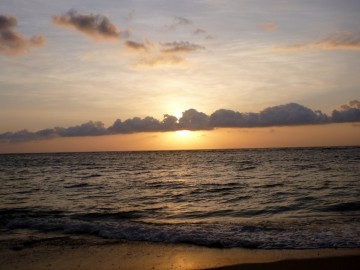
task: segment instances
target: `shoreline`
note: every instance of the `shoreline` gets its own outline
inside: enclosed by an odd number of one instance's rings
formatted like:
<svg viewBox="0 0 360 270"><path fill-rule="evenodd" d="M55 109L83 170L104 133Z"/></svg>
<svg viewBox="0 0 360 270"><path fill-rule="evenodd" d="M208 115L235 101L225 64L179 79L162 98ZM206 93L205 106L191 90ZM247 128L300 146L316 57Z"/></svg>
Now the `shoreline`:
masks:
<svg viewBox="0 0 360 270"><path fill-rule="evenodd" d="M283 250L270 249L270 250L234 248L213 248L197 246L189 244L174 244L143 242L135 242L108 240L95 237L71 236L65 236L54 233L38 234L29 236L24 233L24 238L14 237L1 232L0 249L0 270L21 269L36 269L40 270L47 269L90 269L190 269L221 269L225 270L274 269L357 269L360 264L360 248L349 248L311 249L299 250L295 249Z"/></svg>

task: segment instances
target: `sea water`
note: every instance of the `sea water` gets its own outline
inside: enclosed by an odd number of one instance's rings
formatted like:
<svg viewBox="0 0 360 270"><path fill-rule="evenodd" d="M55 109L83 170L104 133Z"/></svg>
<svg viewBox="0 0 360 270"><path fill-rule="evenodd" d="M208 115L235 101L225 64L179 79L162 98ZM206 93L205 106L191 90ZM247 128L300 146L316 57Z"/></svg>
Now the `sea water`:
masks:
<svg viewBox="0 0 360 270"><path fill-rule="evenodd" d="M218 247L274 248L305 248L360 247L360 147L339 147L335 148L304 148L174 151L73 153L19 154L0 154L0 228L2 232L24 229L43 232L53 231L67 235L90 235L103 238L171 243L191 243L199 245Z"/></svg>

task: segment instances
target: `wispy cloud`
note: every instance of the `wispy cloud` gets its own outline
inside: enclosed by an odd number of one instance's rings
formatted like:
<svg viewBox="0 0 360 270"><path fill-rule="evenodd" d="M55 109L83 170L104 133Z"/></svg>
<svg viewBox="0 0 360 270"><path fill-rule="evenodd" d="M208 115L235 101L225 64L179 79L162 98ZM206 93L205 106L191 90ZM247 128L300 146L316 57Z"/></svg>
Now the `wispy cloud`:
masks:
<svg viewBox="0 0 360 270"><path fill-rule="evenodd" d="M0 15L0 53L9 56L14 56L28 52L31 48L36 47L43 46L45 42L45 38L42 36L33 36L28 39L22 35L13 31L17 24L17 17L10 15Z"/></svg>
<svg viewBox="0 0 360 270"><path fill-rule="evenodd" d="M360 33L344 32L338 32L334 34L313 42L307 43L302 43L283 46L278 47L277 49L288 51L312 50L314 49L327 50L360 50Z"/></svg>
<svg viewBox="0 0 360 270"><path fill-rule="evenodd" d="M168 29L173 30L179 27L184 26L191 25L193 22L189 19L182 17L174 17L173 22L169 25L167 27Z"/></svg>
<svg viewBox="0 0 360 270"><path fill-rule="evenodd" d="M129 36L129 30L125 30L121 31L111 22L107 16L100 14L80 14L75 10L70 10L65 14L61 16L53 16L53 21L56 25L65 27L69 27L78 31L88 36L94 40L115 40L121 38L125 38Z"/></svg>
<svg viewBox="0 0 360 270"><path fill-rule="evenodd" d="M164 53L184 53L192 52L205 49L203 46L185 41L182 41L178 42L173 42L163 43L161 44L163 48L161 51Z"/></svg>
<svg viewBox="0 0 360 270"><path fill-rule="evenodd" d="M196 35L206 34L207 32L207 31L201 28L197 28L196 31L195 29L193 33Z"/></svg>
<svg viewBox="0 0 360 270"><path fill-rule="evenodd" d="M148 51L147 45L145 43L141 43L133 41L126 41L124 44L125 47L130 50L135 51Z"/></svg>
<svg viewBox="0 0 360 270"><path fill-rule="evenodd" d="M135 14L135 10L133 8L128 14L125 19L126 22L131 22L134 18Z"/></svg>
<svg viewBox="0 0 360 270"><path fill-rule="evenodd" d="M134 66L137 67L148 67L167 66L178 66L179 64L183 64L185 61L185 59L181 57L174 55L149 55L138 60Z"/></svg>
<svg viewBox="0 0 360 270"><path fill-rule="evenodd" d="M278 27L278 25L272 22L265 22L267 23L263 23L261 26L263 30L268 31L273 31L277 29Z"/></svg>
<svg viewBox="0 0 360 270"><path fill-rule="evenodd" d="M209 115L194 109L190 109L183 112L180 119L166 113L161 121L150 116L144 118L136 117L128 119L124 121L118 119L110 126L106 128L102 122L96 122L92 121L76 126L65 128L58 127L41 130L34 132L23 130L16 132L7 132L0 135L0 142L15 142L44 139L59 137L90 136L98 136L116 134L128 134L140 132L161 132L181 130L210 130L215 128L228 127L239 128L280 126L309 125L343 122L360 122L360 101L354 100L346 104L341 106L339 110L334 110L330 117L320 111L316 110L312 110L302 105L295 103L291 103L267 108L257 113L253 112L247 113L243 113L225 109L220 109Z"/></svg>

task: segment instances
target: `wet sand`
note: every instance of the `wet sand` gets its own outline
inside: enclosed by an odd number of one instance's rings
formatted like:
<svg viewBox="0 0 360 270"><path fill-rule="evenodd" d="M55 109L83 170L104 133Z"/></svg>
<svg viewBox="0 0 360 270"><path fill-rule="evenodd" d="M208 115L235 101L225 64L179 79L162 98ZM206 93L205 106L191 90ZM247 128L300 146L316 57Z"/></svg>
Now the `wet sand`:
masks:
<svg viewBox="0 0 360 270"><path fill-rule="evenodd" d="M261 270L265 269L274 270L310 270L314 269L318 270L322 269L331 270L352 270L359 269L360 265L360 256L355 255L353 256L345 256L335 257L319 258L303 259L291 260L287 260L275 262L263 263L241 264L230 266L226 266L222 267L212 268L214 270Z"/></svg>
<svg viewBox="0 0 360 270"><path fill-rule="evenodd" d="M39 237L28 237L21 239L18 234L16 238L7 237L3 236L0 243L0 270L15 269L90 269L202 269L240 269L244 270L253 269L304 269L308 270L315 269L358 269L360 264L360 249L324 249L302 250L263 250L234 248L230 249L208 248L185 244L167 244L140 242L123 242L93 238L84 238L46 234Z"/></svg>

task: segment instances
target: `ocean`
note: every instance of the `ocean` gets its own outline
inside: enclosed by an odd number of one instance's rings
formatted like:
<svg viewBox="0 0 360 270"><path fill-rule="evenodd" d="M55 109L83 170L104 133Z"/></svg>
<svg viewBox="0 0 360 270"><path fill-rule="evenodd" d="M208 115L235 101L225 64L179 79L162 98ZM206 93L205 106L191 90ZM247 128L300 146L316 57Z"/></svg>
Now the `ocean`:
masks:
<svg viewBox="0 0 360 270"><path fill-rule="evenodd" d="M235 247L265 249L360 248L360 147L344 147L322 148L311 148L168 151L25 154L0 154L0 231L4 234L18 230L25 230L33 232L55 232L65 235L86 235L109 239L171 243L190 243L203 246L228 248Z"/></svg>

